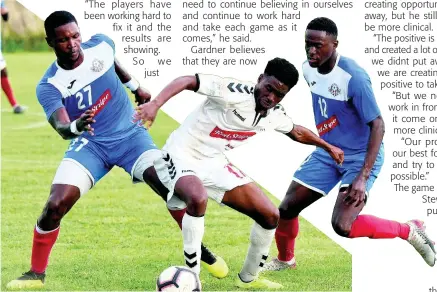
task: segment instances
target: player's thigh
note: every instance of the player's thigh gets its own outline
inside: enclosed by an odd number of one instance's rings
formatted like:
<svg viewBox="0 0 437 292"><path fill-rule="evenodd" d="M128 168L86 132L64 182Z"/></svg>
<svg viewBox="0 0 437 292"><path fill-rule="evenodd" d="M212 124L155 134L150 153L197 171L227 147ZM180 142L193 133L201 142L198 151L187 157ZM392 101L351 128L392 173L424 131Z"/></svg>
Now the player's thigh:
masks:
<svg viewBox="0 0 437 292"><path fill-rule="evenodd" d="M237 211L250 217L264 228L269 229L276 228L279 218L279 213L278 209L261 189L253 182L251 182L246 184L238 186L225 192L222 201L223 204Z"/></svg>
<svg viewBox="0 0 437 292"><path fill-rule="evenodd" d="M145 181L143 176L146 169L153 166L153 162L161 157L161 151L157 148L147 130L140 127L133 135L124 141L120 142L117 146L117 157L111 158L114 160L114 164L122 168L131 175L133 182Z"/></svg>
<svg viewBox="0 0 437 292"><path fill-rule="evenodd" d="M320 158L313 151L313 154L310 154L303 162L295 172L293 178L294 181L307 188L323 195L327 195L335 186L340 180L340 174L337 169L334 161L325 161Z"/></svg>
<svg viewBox="0 0 437 292"><path fill-rule="evenodd" d="M341 179L340 190L338 191L342 192L348 188L359 174L361 171L363 165L364 165L365 156L364 154L360 157L356 157L352 159L346 158L343 167L342 165L343 173ZM374 184L380 172L383 165L383 158L381 154L379 154L370 172L369 178L366 182L366 196L365 201L367 201L370 191Z"/></svg>
<svg viewBox="0 0 437 292"><path fill-rule="evenodd" d="M160 181L168 191L167 198L167 204L170 209L181 209L188 206L190 213L199 213L205 212L207 200L207 192L203 184L203 181L197 170L197 166L195 164L191 163L188 157L184 159L177 157L172 157L170 152L165 151L161 151L161 157L153 162L153 166Z"/></svg>
<svg viewBox="0 0 437 292"><path fill-rule="evenodd" d="M91 186L95 185L98 181L110 171L113 167L105 160L105 154L99 146L83 137L79 137L71 140L70 144L65 153L63 161L68 161L70 165L76 165L76 169L79 169L86 174L91 181ZM62 172L57 173L55 176L54 183L61 184L67 184L76 183L75 175ZM86 193L86 187L81 193L82 195Z"/></svg>

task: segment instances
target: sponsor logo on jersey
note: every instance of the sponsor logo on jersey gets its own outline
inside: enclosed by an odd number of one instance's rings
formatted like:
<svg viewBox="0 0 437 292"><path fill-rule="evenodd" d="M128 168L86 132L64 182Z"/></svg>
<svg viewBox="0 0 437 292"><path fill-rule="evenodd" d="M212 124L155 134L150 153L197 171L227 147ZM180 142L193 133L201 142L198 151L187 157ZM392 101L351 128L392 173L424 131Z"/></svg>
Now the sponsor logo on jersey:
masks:
<svg viewBox="0 0 437 292"><path fill-rule="evenodd" d="M66 88L71 89L72 89L73 86L76 81L76 79L75 79L71 81L69 86Z"/></svg>
<svg viewBox="0 0 437 292"><path fill-rule="evenodd" d="M238 113L236 109L235 109L231 112L233 112L235 116L237 116L240 120L244 122L246 118L245 118Z"/></svg>
<svg viewBox="0 0 437 292"><path fill-rule="evenodd" d="M106 105L112 97L111 93L109 89L107 89L91 107L90 109L91 109L95 112L96 116Z"/></svg>
<svg viewBox="0 0 437 292"><path fill-rule="evenodd" d="M328 90L334 97L339 95L341 92L340 88L339 87L336 83L333 83L328 89Z"/></svg>
<svg viewBox="0 0 437 292"><path fill-rule="evenodd" d="M210 135L211 137L223 139L228 140L243 141L255 135L257 133L255 132L234 131L223 130L216 126L211 132Z"/></svg>
<svg viewBox="0 0 437 292"><path fill-rule="evenodd" d="M320 136L321 136L329 132L339 125L339 123L337 117L334 115L322 122L317 125L317 129Z"/></svg>
<svg viewBox="0 0 437 292"><path fill-rule="evenodd" d="M310 85L313 86L316 84L315 80L314 82L313 80Z"/></svg>

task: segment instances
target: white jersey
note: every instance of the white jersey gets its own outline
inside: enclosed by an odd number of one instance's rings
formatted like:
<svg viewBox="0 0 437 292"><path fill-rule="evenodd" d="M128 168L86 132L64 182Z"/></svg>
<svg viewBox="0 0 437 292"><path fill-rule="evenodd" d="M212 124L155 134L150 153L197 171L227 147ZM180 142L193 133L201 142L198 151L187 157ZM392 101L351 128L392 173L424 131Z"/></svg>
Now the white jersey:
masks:
<svg viewBox="0 0 437 292"><path fill-rule="evenodd" d="M224 78L214 75L196 74L198 88L196 92L207 97L205 101L187 117L180 127L171 134L164 149L170 151L173 156L182 157L188 156L197 159L213 158L224 156L224 152L244 144L252 137L258 133L273 130L286 134L290 132L294 126L291 118L287 116L282 106L278 105L274 108L268 111L264 118L254 111L256 105L254 95L255 84L250 82L244 82L229 78Z"/></svg>

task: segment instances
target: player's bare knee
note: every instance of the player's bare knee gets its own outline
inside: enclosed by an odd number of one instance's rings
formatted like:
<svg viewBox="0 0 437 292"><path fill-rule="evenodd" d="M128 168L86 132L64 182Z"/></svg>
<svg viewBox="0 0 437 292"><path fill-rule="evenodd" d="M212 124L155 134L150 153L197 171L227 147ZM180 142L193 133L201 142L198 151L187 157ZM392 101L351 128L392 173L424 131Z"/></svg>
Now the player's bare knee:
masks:
<svg viewBox="0 0 437 292"><path fill-rule="evenodd" d="M265 229L274 229L278 226L280 217L279 210L278 208L274 207L275 208L270 208L262 213L262 218L259 219L261 220L256 220L257 223Z"/></svg>
<svg viewBox="0 0 437 292"><path fill-rule="evenodd" d="M338 235L344 237L348 237L349 234L351 229L351 224L348 222L344 220L333 218L331 223L334 230Z"/></svg>
<svg viewBox="0 0 437 292"><path fill-rule="evenodd" d="M298 216L300 212L300 210L298 210L292 206L291 205L290 203L284 200L281 204L280 203L279 210L280 218L287 220L294 218Z"/></svg>
<svg viewBox="0 0 437 292"><path fill-rule="evenodd" d="M203 216L205 213L208 200L208 196L204 193L199 193L194 195L193 195L187 203L187 211L190 215L195 216Z"/></svg>

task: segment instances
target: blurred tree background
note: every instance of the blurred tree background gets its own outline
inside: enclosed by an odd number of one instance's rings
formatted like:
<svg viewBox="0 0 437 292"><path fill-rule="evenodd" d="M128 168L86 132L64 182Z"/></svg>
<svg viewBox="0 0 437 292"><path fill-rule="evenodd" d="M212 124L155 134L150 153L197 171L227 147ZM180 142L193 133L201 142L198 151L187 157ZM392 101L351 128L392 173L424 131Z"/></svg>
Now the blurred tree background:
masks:
<svg viewBox="0 0 437 292"><path fill-rule="evenodd" d="M49 50L48 46L46 45L43 21L34 14L28 10L15 0L5 0L5 5L9 11L9 20L6 22L1 19L1 33L2 43L1 47L3 52L35 51L45 51Z"/></svg>

